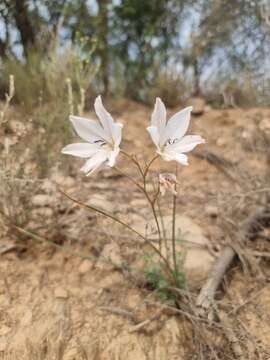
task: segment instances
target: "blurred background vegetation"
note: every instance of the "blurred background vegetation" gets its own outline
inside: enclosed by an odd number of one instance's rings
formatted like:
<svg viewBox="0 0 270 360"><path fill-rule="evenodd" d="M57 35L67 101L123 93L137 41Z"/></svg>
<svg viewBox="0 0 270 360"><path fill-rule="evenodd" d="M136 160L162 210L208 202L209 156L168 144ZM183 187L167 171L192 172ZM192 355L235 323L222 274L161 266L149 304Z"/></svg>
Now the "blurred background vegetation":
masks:
<svg viewBox="0 0 270 360"><path fill-rule="evenodd" d="M261 0L196 0L29 0L0 0L0 97L4 97L8 87L8 75L14 74L16 86L16 101L31 109L36 105L57 100L67 101L67 78L72 88L75 103L78 107L82 101L85 105L98 93L120 98L124 97L151 104L155 96L161 96L169 106L178 106L191 96L202 96L215 106L227 105L232 106L269 105L270 83L269 78L270 2Z"/></svg>

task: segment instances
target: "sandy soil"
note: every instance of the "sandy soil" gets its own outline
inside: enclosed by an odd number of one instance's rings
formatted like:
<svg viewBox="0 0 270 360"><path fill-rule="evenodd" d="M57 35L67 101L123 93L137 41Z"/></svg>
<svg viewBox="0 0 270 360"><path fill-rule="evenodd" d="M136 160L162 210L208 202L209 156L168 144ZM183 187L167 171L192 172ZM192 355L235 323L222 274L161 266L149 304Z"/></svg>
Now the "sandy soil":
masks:
<svg viewBox="0 0 270 360"><path fill-rule="evenodd" d="M72 162L72 168L69 175L58 169L52 172L49 179L42 183L33 198L33 205L29 227L58 244L63 249L57 249L46 243L41 244L26 236L22 240L20 234L7 232L2 237L3 244L16 244L15 248L2 254L0 260L0 359L65 359L135 360L188 359L236 359L230 342L219 335L214 325L209 327L205 335L215 348L213 352L199 346L194 324L185 317L165 310L153 291L146 287L140 276L134 276L128 271L123 270L123 264L135 266L141 263L141 245L133 235L111 222L75 205L60 194L55 183L77 199L96 203L118 215L134 226L143 229L152 216L142 196L127 179L113 171L106 171L87 179L77 172L80 166L80 159ZM255 206L257 200L247 194L256 189L256 180L263 177L267 168L267 157L265 153L265 144L260 136L260 131L268 133L270 124L270 109L248 109L217 110L207 109L202 116L193 118L192 132L200 134L207 140L206 148L233 162L234 173L241 182L233 180L206 160L190 155L190 166L181 168L179 176L181 186L178 198L178 213L192 219L209 241L209 250L215 257L228 239L227 228L223 226L227 216L233 216L236 224L249 212L251 204ZM229 316L246 359L270 359L270 311L269 258L257 257L256 264L260 270L256 275L237 262L230 271L225 284L225 291L218 294L217 305ZM154 149L145 130L151 112L149 108L130 102L125 102L111 108L115 118L126 125L124 132L124 147L131 153L140 151L139 159L152 157ZM250 249L270 254L269 240L256 239ZM163 170L173 170L174 164L156 161L151 172L153 176ZM129 167L126 159L121 158L118 166L136 177L136 170ZM204 279L192 284L192 278L190 286L194 294L198 293ZM164 198L165 213L170 213L169 199ZM102 261L103 256L109 256L114 264ZM135 327L146 320L150 320L139 330ZM231 208L236 204L236 212Z"/></svg>

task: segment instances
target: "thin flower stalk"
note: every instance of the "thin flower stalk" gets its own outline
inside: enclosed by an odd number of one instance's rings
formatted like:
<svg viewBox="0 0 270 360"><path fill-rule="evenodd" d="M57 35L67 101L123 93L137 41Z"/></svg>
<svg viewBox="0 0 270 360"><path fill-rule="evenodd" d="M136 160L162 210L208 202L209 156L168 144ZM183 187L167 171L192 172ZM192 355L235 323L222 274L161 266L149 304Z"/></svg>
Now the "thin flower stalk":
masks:
<svg viewBox="0 0 270 360"><path fill-rule="evenodd" d="M177 276L178 271L177 264L176 245L176 209L177 191L177 182L175 182L174 187L175 193L174 191L173 198L173 203L172 222L172 251L174 268L175 272L175 276ZM177 179L178 168L176 164L176 166L175 175Z"/></svg>
<svg viewBox="0 0 270 360"><path fill-rule="evenodd" d="M162 237L164 244L166 253L166 257L169 262L169 251L167 235L164 221L161 207L160 202L160 190L158 185L158 189L156 193L156 197L155 204L157 204L157 209L160 220L162 233ZM155 191L155 187L153 183L153 185Z"/></svg>
<svg viewBox="0 0 270 360"><path fill-rule="evenodd" d="M144 194L151 208L154 217L154 221L155 221L158 233L159 241L159 249L161 252L162 244L162 239L160 225L158 220L158 216L155 207L155 202L156 198L155 196L152 200L151 197L150 197L146 188L146 178L147 172L148 172L151 165L157 157L156 155L152 160L151 160L147 166L147 170L146 175L141 166L140 163L129 154L125 152L121 152L126 156L132 161L133 161L139 170L142 176L144 185L143 187L140 185L129 176L127 176L134 184L140 188L140 189ZM124 172L123 175L127 175Z"/></svg>

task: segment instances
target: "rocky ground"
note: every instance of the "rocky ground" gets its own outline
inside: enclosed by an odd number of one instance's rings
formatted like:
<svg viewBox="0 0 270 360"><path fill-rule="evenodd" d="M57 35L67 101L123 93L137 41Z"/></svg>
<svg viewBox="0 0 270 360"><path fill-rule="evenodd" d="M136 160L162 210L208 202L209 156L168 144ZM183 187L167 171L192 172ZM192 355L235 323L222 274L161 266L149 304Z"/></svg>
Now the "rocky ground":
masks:
<svg viewBox="0 0 270 360"><path fill-rule="evenodd" d="M198 337L199 319L190 320L187 316L165 306L156 295L154 290L147 287L139 271L144 265L143 253L146 249L135 236L112 222L75 204L61 194L59 188L79 200L93 204L118 216L143 233L151 227L151 213L141 193L124 177L113 170L104 171L90 178L83 177L78 171L81 165L79 159L73 161L68 173L64 167L65 157L60 166L52 170L47 179L40 181L33 192L27 194L28 217L27 228L43 237L35 239L4 226L1 234L0 253L0 359L65 359L135 360L158 359L236 359L232 343L218 331L215 322L205 330L204 343ZM263 201L268 190L267 181L267 151L270 126L270 109L247 109L214 110L206 107L202 115L193 117L192 132L203 136L208 142L197 151L210 151L231 162L228 170L216 162L212 163L198 154L190 155L190 166L181 168L179 175L179 190L177 204L177 228L181 228L182 240L179 247L185 254L185 264L190 292L195 298L220 251L227 242L233 240L238 225L250 211ZM235 263L226 279L223 291L218 292L217 305L229 317L245 359L270 359L270 339L269 236L266 228L263 238L255 239L248 249L248 256ZM154 148L145 130L149 120L151 109L128 101L111 108L113 115L125 125L123 146L130 153L139 153L140 161L153 157ZM157 161L153 166L151 175L156 176L162 171L172 171L175 165ZM162 201L166 225L170 223L171 206L169 194ZM131 167L125 158L120 157L118 167L136 177L136 169ZM20 126L20 120L15 120L12 126ZM50 240L54 245L44 241L44 237Z"/></svg>

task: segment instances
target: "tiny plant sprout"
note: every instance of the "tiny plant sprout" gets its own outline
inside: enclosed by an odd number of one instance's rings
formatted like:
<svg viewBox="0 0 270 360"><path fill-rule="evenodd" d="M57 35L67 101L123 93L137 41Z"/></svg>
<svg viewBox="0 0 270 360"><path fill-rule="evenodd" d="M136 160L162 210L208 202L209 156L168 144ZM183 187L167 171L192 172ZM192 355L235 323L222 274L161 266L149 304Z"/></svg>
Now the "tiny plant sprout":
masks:
<svg viewBox="0 0 270 360"><path fill-rule="evenodd" d="M148 269L146 264L144 270L147 279L156 287L162 289L166 297L170 296L170 289L185 286L185 276L182 266L181 255L177 249L176 221L177 169L175 174L169 173L160 173L158 180L158 184L152 179L150 169L153 163L160 157L166 160L174 160L183 165L188 165L186 153L191 151L195 146L205 142L200 136L185 136L190 120L191 107L187 108L179 112L166 122L166 109L162 101L158 97L151 120L151 126L147 128L157 148L157 154L153 155L147 162L142 164L137 157L128 153L123 149L119 150L122 137L122 124L114 122L113 118L105 109L99 96L95 101L94 106L99 122L71 115L70 119L76 132L86 142L67 145L62 149L62 153L88 159L81 170L88 175L106 166L113 167L135 185L144 196L152 214L158 237L156 242L140 232L136 228L117 217L88 203L81 202L62 191L66 197L83 207L101 214L119 224L137 236L152 249L154 256L147 254L152 263ZM172 225L171 234L168 238L169 231L165 229L160 201L160 197L167 191L172 194ZM135 165L138 171L137 176L132 176L124 170L115 166L116 159L120 153L125 156L131 165ZM153 192L149 188L148 183L153 185Z"/></svg>
<svg viewBox="0 0 270 360"><path fill-rule="evenodd" d="M111 115L107 112L102 103L101 97L100 96L96 98L94 107L100 122L99 123L88 119L71 115L70 119L76 132L85 142L81 143L76 143L65 146L62 150L62 153L88 159L81 170L88 176L107 165L113 167L120 150L119 144L120 146L122 135L122 124L118 123L115 123Z"/></svg>
<svg viewBox="0 0 270 360"><path fill-rule="evenodd" d="M156 152L165 160L168 161L174 160L183 165L188 165L188 157L184 154L192 150L199 144L205 143L205 140L199 135L185 135L189 126L192 107L188 107L172 116L167 122L166 119L166 109L164 104L159 97L157 98L151 120L151 126L147 128L153 141L157 148Z"/></svg>

